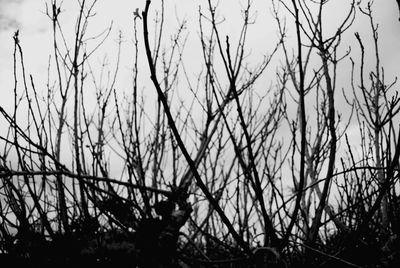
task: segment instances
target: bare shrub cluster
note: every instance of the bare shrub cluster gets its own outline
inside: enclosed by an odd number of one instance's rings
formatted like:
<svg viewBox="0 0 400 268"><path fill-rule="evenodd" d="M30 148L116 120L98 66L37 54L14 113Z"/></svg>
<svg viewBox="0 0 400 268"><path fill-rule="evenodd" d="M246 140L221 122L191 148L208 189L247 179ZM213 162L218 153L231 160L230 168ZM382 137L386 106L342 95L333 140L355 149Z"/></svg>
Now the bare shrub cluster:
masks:
<svg viewBox="0 0 400 268"><path fill-rule="evenodd" d="M38 89L34 78L25 68L23 49L18 30L14 36L14 99L11 111L0 106L2 124L0 168L0 250L4 256L45 264L64 263L129 263L134 267L300 267L305 265L319 267L355 266L390 267L400 263L400 228L399 175L400 138L398 121L400 108L396 79L387 80L380 58L378 28L374 20L372 3L350 1L344 18L331 29L324 20L324 12L333 6L332 1L274 0L271 11L279 37L275 46L256 62L250 59L251 47L248 38L257 16L253 1L242 1L241 26L234 38L222 30L224 20L216 1L204 1L198 11L198 56L195 61L186 52L188 39L187 20L182 20L174 33L166 32L165 2L143 1L144 8L135 10L132 16L132 83L129 89L119 90L117 85L120 69L122 34L118 38L115 66L110 69L106 58L100 65L93 58L112 32L111 25L95 37L90 35L88 29L95 12L96 1L79 1L73 38L68 37L62 21L63 7L58 1L52 0L46 4L46 14L52 24L53 41L46 90ZM369 37L354 32L352 26L357 15L368 19L373 43L363 41ZM341 40L350 35L355 44L350 50ZM348 81L343 82L341 69L349 67ZM155 100L146 98L147 90L157 94ZM144 59L147 63L146 69L141 69Z"/></svg>

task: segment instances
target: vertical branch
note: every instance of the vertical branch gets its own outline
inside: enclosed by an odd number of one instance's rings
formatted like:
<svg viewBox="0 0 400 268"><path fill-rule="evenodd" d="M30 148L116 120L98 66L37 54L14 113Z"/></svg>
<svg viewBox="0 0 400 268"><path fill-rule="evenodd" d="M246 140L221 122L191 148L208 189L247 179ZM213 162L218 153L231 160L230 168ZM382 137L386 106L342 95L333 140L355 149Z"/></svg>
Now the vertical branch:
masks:
<svg viewBox="0 0 400 268"><path fill-rule="evenodd" d="M294 8L295 24L296 28L297 46L297 52L298 54L297 59L299 71L299 80L300 80L298 89L299 99L299 108L300 130L300 137L301 141L300 148L300 167L299 182L296 191L296 195L295 206L287 229L285 235L282 240L282 247L286 246L286 242L287 243L290 236L295 223L297 222L297 216L299 212L301 204L301 200L303 195L303 191L305 182L305 168L306 146L306 128L305 99L304 71L303 68L302 44L301 33L301 24L299 16L299 10L295 0L292 0L292 4Z"/></svg>
<svg viewBox="0 0 400 268"><path fill-rule="evenodd" d="M308 244L313 244L317 236L320 223L323 211L325 207L329 189L332 178L334 171L336 151L336 145L337 141L335 117L334 87L333 82L329 72L328 63L329 52L324 46L322 34L322 13L320 13L319 18L320 27L319 34L319 49L321 57L323 70L323 74L325 78L328 101L328 126L330 138L330 144L328 162L328 167L326 177L321 195L320 196L320 201L315 213L308 239ZM322 1L321 4L322 7Z"/></svg>
<svg viewBox="0 0 400 268"><path fill-rule="evenodd" d="M373 126L374 136L373 140L375 151L375 162L378 169L378 180L382 185L385 180L385 175L382 169L382 158L381 153L383 145L381 141L382 137L382 131L384 125L382 121L382 117L380 109L381 107L381 99L385 93L384 85L384 81L381 81L380 68L381 68L378 44L378 25L375 25L372 15L371 5L368 3L368 8L367 15L369 19L373 38L375 54L375 60L376 60L374 80L372 87L374 91L372 104L374 117ZM381 208L382 220L382 225L384 232L386 232L389 224L388 219L388 196L386 193L382 200Z"/></svg>
<svg viewBox="0 0 400 268"><path fill-rule="evenodd" d="M60 15L60 6L57 6L57 1L56 0L52 1L52 7L51 14L48 14L52 21L53 39L54 60L56 65L56 69L57 75L58 85L61 98L61 106L58 115L58 125L56 129L55 144L54 152L56 161L56 170L60 169L58 162L60 161L61 149L61 145L62 135L64 127L65 121L65 112L67 100L68 91L69 87L69 82L66 83L65 88L62 81L61 72L60 62L59 57L59 51L57 39L58 16ZM59 216L60 218L59 222L60 226L59 225L60 232L63 227L65 232L69 234L68 214L67 210L65 192L63 180L61 174L56 174L56 184L58 195Z"/></svg>

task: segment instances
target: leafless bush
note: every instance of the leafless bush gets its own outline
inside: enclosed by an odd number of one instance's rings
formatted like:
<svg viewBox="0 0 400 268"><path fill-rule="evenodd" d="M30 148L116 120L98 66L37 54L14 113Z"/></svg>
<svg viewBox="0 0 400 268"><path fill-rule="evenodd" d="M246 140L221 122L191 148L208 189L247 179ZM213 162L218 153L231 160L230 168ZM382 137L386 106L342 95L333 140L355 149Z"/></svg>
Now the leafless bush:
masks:
<svg viewBox="0 0 400 268"><path fill-rule="evenodd" d="M93 58L112 32L112 24L93 37L89 35L90 22L95 14L96 1L79 1L73 38L69 37L62 21L63 7L53 0L46 5L46 14L53 25L53 50L49 63L46 95L36 89L34 76L27 74L19 31L14 34L14 106L10 112L0 107L1 117L8 130L1 134L0 232L2 253L25 258L43 260L43 250L54 249L54 259L65 261L75 258L100 259L104 262L131 259L133 263L146 267L196 266L247 267L314 265L364 265L366 260L358 258L360 251L376 253L374 261L389 264L398 261L393 252L399 236L398 167L400 152L399 128L396 123L400 109L396 81L386 82L378 44L378 30L372 14L372 3L361 4L349 3L348 12L332 31L325 25L323 12L330 7L330 1L275 0L271 11L276 23L278 37L274 48L256 63L248 60L251 49L248 41L250 29L256 21L253 1L243 1L241 23L237 37L225 32L218 4L209 0L197 10L201 61L193 61L186 52L188 39L187 21L182 20L173 34L166 31L165 3L146 1L143 10L135 9L132 20L133 47L132 86L124 91L117 89L124 34L118 34L114 67L108 66L107 57L99 64ZM343 50L343 36L350 31L356 16L365 16L370 20L374 49L365 48L362 34L356 33L354 39L360 49ZM350 80L340 95L338 73L349 61L352 68ZM355 144L348 136L348 129L359 128L360 144ZM375 68L371 72L363 61L367 55L375 55ZM155 101L146 99L143 87L156 93ZM349 113L342 114L337 106L347 102ZM140 55L145 55L148 69L141 69ZM66 254L60 249L67 244L76 250ZM279 58L279 65L274 74L271 67ZM359 52L359 62L353 59Z"/></svg>

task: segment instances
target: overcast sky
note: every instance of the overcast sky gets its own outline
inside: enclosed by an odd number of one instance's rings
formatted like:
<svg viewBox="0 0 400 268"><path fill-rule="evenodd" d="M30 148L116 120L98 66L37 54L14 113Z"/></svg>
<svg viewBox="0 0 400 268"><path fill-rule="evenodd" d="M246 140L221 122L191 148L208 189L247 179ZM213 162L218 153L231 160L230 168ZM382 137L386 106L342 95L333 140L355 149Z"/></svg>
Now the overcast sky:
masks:
<svg viewBox="0 0 400 268"><path fill-rule="evenodd" d="M12 40L12 35L15 30L20 29L20 37L23 43L27 62L34 69L29 72L35 73L36 65L47 61L39 57L49 54L50 40L50 22L44 13L46 0L0 0L0 46L1 72L8 68L13 47ZM397 19L399 15L395 0L376 0L374 6L375 19L380 25L380 43L382 50L382 58L384 63L394 67L399 58L400 24ZM139 0L118 0L108 1L100 0L96 5L97 18L95 18L92 27L93 31L105 28L112 20L115 28L110 38L116 38L118 30L122 30L127 39L132 39L132 13L135 8L143 8L145 1ZM272 43L271 36L276 38L276 25L270 13L270 1L254 1L257 15L257 23L250 34L249 45L257 48L260 43L265 44L266 40ZM187 18L190 29L191 39L198 39L198 19L197 12L200 4L205 5L207 1L182 1L166 1L166 7L170 15L167 26L172 26L166 30L172 30L176 23L175 13L180 19ZM240 20L237 19L240 14L240 1L236 0L220 1L220 12L228 21L223 26L226 34L233 35L240 25ZM336 25L344 15L348 7L349 0L331 0L328 6L333 7L325 12L326 20L332 21L332 27ZM368 25L362 16L358 16L350 32L360 31L368 33ZM63 20L67 28L73 29L75 16L63 16ZM76 7L75 1L64 1L63 5L65 13Z"/></svg>
<svg viewBox="0 0 400 268"><path fill-rule="evenodd" d="M44 13L46 0L0 0L0 76L3 93L5 84L12 78L10 74L12 63L12 53L13 47L12 36L14 31L20 28L20 35L25 55L28 72L33 74L38 80L47 64L47 59L51 46L50 22ZM399 14L395 0L376 0L374 6L375 20L379 23L380 43L382 55L382 63L396 75L400 58L400 23L398 19ZM132 13L135 8L143 8L145 1L139 0L117 0L109 1L99 0L96 6L97 17L93 20L91 29L95 32L104 29L112 20L114 25L110 39L115 39L120 29L128 41L132 39ZM276 37L276 25L270 13L270 1L254 1L257 15L257 24L252 28L249 34L249 44L253 55L259 56L259 53L265 53L265 48L269 43L272 48ZM198 43L198 17L197 12L201 4L205 6L206 1L170 1L166 1L166 7L170 15L167 20L167 31L173 32L177 24L175 14L181 19L187 18L190 31L189 38ZM240 25L240 20L237 19L240 14L240 1L236 0L221 1L220 13L227 18L227 22L223 26L224 34L233 35ZM335 27L348 8L349 0L331 0L328 6L332 7L325 12L326 20L332 21L332 26ZM73 13L67 13L76 7L75 1L64 1L64 10L67 15L62 17L64 23L67 28L73 29L75 18ZM349 32L354 41L352 34L356 31L366 34L364 39L370 38L368 24L365 18L358 16L354 25Z"/></svg>
<svg viewBox="0 0 400 268"><path fill-rule="evenodd" d="M37 88L45 88L48 55L52 53L51 42L51 23L44 13L46 0L0 0L0 86L1 94L0 105L6 108L10 106L13 89L12 59L13 47L12 35L19 28L21 43L23 47L27 72L33 75ZM113 20L113 30L108 41L101 52L95 56L102 59L101 53L107 53L111 62L116 54L116 46L115 41L121 29L126 41L123 46L123 58L121 72L118 87L130 87L130 69L132 65L132 30L133 12L136 8L143 9L145 0L99 0L95 8L97 16L93 19L90 30L93 34L101 32ZM381 62L385 69L387 80L392 80L400 74L400 24L398 20L399 14L395 0L376 0L373 8L375 21L379 24ZM188 19L189 44L186 49L187 54L191 61L196 62L196 56L201 66L200 46L198 35L198 15L199 5L207 6L205 0L195 1L169 0L165 3L167 12L166 35L173 34L177 27L177 20ZM255 0L254 5L254 11L257 16L257 24L250 28L248 48L255 59L267 53L274 46L277 39L277 27L270 11L271 1ZM227 21L220 26L224 35L236 35L240 26L240 0L220 0L220 13ZM343 38L343 49L351 45L353 50L359 55L358 48L355 44L354 32L360 32L366 45L371 44L371 35L368 21L365 17L358 14L353 26ZM349 8L349 0L331 0L325 14L325 19L334 31ZM64 1L63 8L62 22L66 29L73 31L76 15L76 0ZM348 79L349 69L342 70L343 80ZM288 27L293 27L292 21L288 18ZM146 63L142 57L143 68L147 68ZM349 60L342 68L350 67Z"/></svg>

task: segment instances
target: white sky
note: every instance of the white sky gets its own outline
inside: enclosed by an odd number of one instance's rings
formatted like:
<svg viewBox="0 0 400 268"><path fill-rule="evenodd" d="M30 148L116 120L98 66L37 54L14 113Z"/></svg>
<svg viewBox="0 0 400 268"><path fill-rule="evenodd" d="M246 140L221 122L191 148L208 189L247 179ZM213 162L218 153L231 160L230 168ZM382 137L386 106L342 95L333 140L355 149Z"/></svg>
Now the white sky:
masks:
<svg viewBox="0 0 400 268"><path fill-rule="evenodd" d="M50 20L44 15L45 5L45 0L0 0L0 78L3 94L12 77L11 73L13 47L12 36L15 29L20 29L20 35L25 55L28 72L33 74L36 79L41 79L43 72L47 66L47 58L51 47ZM382 62L387 71L392 71L395 76L400 58L399 46L400 42L400 24L397 19L399 15L395 0L376 0L374 5L375 19L379 24L380 41ZM120 29L128 41L132 40L132 13L136 7L143 8L145 1L139 0L118 0L108 1L100 0L96 5L97 18L96 16L91 25L94 33L98 32L105 28L110 21L114 21L114 29L109 40L115 39ZM257 15L257 22L255 26L250 28L248 43L253 55L257 57L269 51L264 47L273 47L276 36L277 27L270 13L270 1L254 1ZM190 31L189 41L198 46L198 17L197 12L201 4L205 11L206 1L169 1L165 4L168 11L167 18L167 32L173 33L176 28L176 13L180 19L187 18ZM235 35L240 26L240 0L220 1L220 13L227 18L221 29L223 34ZM325 13L326 20L332 22L333 29L344 15L350 0L330 0L329 7ZM368 23L365 17L357 16L355 23L348 33L350 41L354 42L353 32L357 31L369 33ZM76 13L68 13L62 17L67 28L73 29ZM66 12L71 11L72 7L76 8L75 0L64 1L63 7ZM111 59L115 48L110 41L108 52ZM189 46L185 49L188 53L193 47ZM131 62L127 61L125 66L130 67ZM364 35L364 41L371 36ZM125 49L131 49L130 42ZM154 6L159 1L152 1ZM343 40L344 44L350 43ZM353 50L358 48L354 45ZM98 58L102 58L99 53Z"/></svg>
<svg viewBox="0 0 400 268"><path fill-rule="evenodd" d="M27 72L33 75L38 89L45 89L48 55L52 54L51 23L44 13L45 7L45 0L0 0L0 86L1 94L0 105L6 108L12 104L13 82L12 63L13 43L12 39L13 33L16 29L20 29L20 38L24 53ZM121 29L126 41L123 46L121 69L118 88L131 88L131 81L129 72L132 64L133 12L136 8L143 9L145 0L99 0L95 8L97 15L93 20L89 32L95 34L100 32L104 29L113 21L113 31L102 49L91 61L101 60L106 52L111 63L111 69L116 53L116 45L115 41ZM400 74L400 23L398 19L399 14L395 0L376 0L374 6L375 21L379 24L381 62L385 69L387 80L392 80ZM177 18L188 20L189 40L186 49L186 65L190 60L191 68L194 76L202 65L201 53L198 35L198 13L199 5L203 6L202 10L206 11L206 1L189 1L169 0L165 3L167 11L165 41L169 35L175 33L177 25ZM249 29L248 49L252 52L249 59L256 59L272 50L277 39L277 26L270 12L271 1L254 1L254 10L258 16L256 24ZM240 28L240 0L221 0L219 13L227 19L221 26L221 34L234 36ZM366 17L358 14L355 22L348 33L343 36L343 49L351 45L356 58L359 53L359 48L355 43L354 32L358 31L367 45L371 40L369 23ZM334 30L348 9L349 0L331 0L325 14L328 25ZM65 28L73 32L77 8L76 1L68 0L63 5L65 13L62 17ZM348 83L349 73L345 66L351 67L348 60L344 63L339 76L343 83ZM143 70L148 68L142 54L141 62ZM293 21L288 17L288 24L289 28L293 26ZM149 80L140 85L143 87L150 84ZM158 1L152 1L154 7Z"/></svg>

